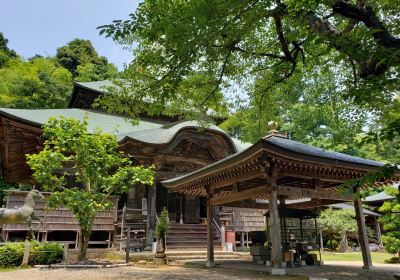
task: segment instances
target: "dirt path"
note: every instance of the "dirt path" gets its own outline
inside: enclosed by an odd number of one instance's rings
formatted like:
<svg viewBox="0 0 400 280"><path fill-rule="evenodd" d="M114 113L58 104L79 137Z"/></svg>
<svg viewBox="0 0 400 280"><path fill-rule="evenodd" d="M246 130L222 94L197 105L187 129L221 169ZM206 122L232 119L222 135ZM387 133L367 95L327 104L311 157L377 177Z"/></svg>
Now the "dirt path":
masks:
<svg viewBox="0 0 400 280"><path fill-rule="evenodd" d="M114 268L92 269L35 269L18 270L10 272L6 272L0 273L0 280L79 280L117 280L121 279L128 280L144 280L142 279L151 280L181 280L185 279L198 280L202 279L213 280L231 280L252 279L256 280L260 279L267 280L306 280L306 277L296 277L292 276L282 277L275 277L267 276L266 272L261 272L241 270L236 270L220 268L211 269L199 268L191 268L176 266L166 266L164 267L124 267Z"/></svg>

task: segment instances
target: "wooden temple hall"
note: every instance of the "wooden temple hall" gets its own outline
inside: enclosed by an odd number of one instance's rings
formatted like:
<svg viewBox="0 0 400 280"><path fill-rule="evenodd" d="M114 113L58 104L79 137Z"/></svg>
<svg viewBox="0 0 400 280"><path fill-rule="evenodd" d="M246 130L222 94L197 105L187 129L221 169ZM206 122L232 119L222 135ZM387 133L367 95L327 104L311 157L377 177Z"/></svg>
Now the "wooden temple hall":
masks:
<svg viewBox="0 0 400 280"><path fill-rule="evenodd" d="M293 141L275 131L255 144L244 143L232 137L215 125L200 128L197 122L181 120L162 115L156 118L143 115L138 125L134 126L126 120L126 116L109 114L92 108L93 101L104 93L105 87L113 85L108 80L99 82L75 83L68 107L63 109L0 109L0 175L6 182L33 184L30 170L26 163L26 154L37 153L42 147L42 125L51 117L63 116L82 120L87 117L90 131L100 127L105 132L116 134L120 149L137 165L156 165L156 176L154 186L150 187L140 186L132 187L128 193L115 201L113 210L99 213L96 218L89 246L123 248L130 229L130 244L140 251L153 244L154 230L157 217L164 207L168 209L171 228L167 237L167 250L192 250L207 249L209 264L213 264L213 247L219 250L229 247L256 245L257 234L269 227L268 243L272 246L271 257L274 267L279 269L286 252L288 239L295 235L297 240L317 242L316 232L302 227L306 217L311 217L310 223L320 209L334 203L353 201L353 195L341 195L337 190L338 185L349 179L359 177L383 165L382 163L327 151ZM76 245L78 237L78 225L71 213L65 209L48 210L44 203L36 203L37 213L42 219L37 238L43 241L56 241ZM365 266L371 266L371 261L368 251L365 223L360 199L355 201ZM3 225L2 238L9 241L25 239L27 228L24 224ZM23 204L26 192L13 192L9 194L6 207L17 207ZM301 218L300 228L294 230L288 222L279 218L284 213Z"/></svg>
<svg viewBox="0 0 400 280"><path fill-rule="evenodd" d="M361 249L365 269L372 266L371 258L361 198L351 194L345 194L339 191L338 187L347 180L360 177L382 166L382 163L325 150L291 140L274 129L271 133L247 149L188 174L161 182L170 190L188 195L205 197L207 201L207 266L214 266L214 235L212 220L217 206L226 206L238 208L248 208L265 209L269 218L269 227L268 242L271 248L270 255L273 267L272 274L284 274L285 270L281 267L287 246L282 240L282 236L286 236L286 225L282 225L281 214L286 212L299 213L304 212L306 217L313 210L338 202L354 202ZM394 176L399 179L400 173Z"/></svg>

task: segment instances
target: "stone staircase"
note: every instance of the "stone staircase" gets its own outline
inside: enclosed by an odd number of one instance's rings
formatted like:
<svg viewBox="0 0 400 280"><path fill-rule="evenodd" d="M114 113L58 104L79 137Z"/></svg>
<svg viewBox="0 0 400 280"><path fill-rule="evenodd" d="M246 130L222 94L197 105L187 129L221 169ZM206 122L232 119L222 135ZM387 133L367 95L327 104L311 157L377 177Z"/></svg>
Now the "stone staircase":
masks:
<svg viewBox="0 0 400 280"><path fill-rule="evenodd" d="M206 251L207 247L207 226L203 224L184 224L172 223L166 239L166 245L167 251L174 251L178 250L185 251ZM218 233L214 232L214 250L222 250L221 240Z"/></svg>
<svg viewBox="0 0 400 280"><path fill-rule="evenodd" d="M204 251L167 251L166 254L169 261L183 262L192 261L203 261L207 260L207 252L203 250ZM250 261L251 257L248 252L242 253L244 252L236 252L218 251L214 251L214 260L239 260Z"/></svg>

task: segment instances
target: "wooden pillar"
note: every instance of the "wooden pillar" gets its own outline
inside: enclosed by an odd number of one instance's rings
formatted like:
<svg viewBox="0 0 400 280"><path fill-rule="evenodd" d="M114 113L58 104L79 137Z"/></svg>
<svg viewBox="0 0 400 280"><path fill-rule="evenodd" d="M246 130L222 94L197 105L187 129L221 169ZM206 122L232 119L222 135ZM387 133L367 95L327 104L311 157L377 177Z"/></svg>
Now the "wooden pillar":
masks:
<svg viewBox="0 0 400 280"><path fill-rule="evenodd" d="M278 196L276 184L276 179L272 178L271 182L272 190L270 193L269 203L270 211L270 226L271 248L271 252L272 268L271 275L285 275L286 273L285 269L282 268L282 253L281 230L280 219L278 209Z"/></svg>
<svg viewBox="0 0 400 280"><path fill-rule="evenodd" d="M75 244L75 249L78 249L79 239L79 231L76 232L76 238L75 243L74 246Z"/></svg>
<svg viewBox="0 0 400 280"><path fill-rule="evenodd" d="M379 221L377 217L375 216L374 218L375 228L377 240L380 246L383 246L382 239L381 229Z"/></svg>
<svg viewBox="0 0 400 280"><path fill-rule="evenodd" d="M211 199L214 195L208 191L207 196L207 258L206 267L215 267L214 256L214 247L213 232L212 228L213 218L213 207L211 204Z"/></svg>
<svg viewBox="0 0 400 280"><path fill-rule="evenodd" d="M243 244L245 243L244 240L244 232L240 232L241 242L241 248L244 248L245 245Z"/></svg>
<svg viewBox="0 0 400 280"><path fill-rule="evenodd" d="M125 262L128 263L129 263L130 244L130 238L131 228L129 225L127 228L127 234L125 250Z"/></svg>
<svg viewBox="0 0 400 280"><path fill-rule="evenodd" d="M360 196L356 194L356 198L354 200L354 204L357 223L358 228L358 232L361 250L362 251L363 263L363 268L368 269L372 268L372 263L371 256L369 248L369 244L368 239L366 227L364 214L363 213L362 201Z"/></svg>
<svg viewBox="0 0 400 280"><path fill-rule="evenodd" d="M157 187L156 180L154 180L154 185L149 187L148 187L147 208L147 226L146 239L147 247L151 247L154 241L154 234L156 219L156 189Z"/></svg>

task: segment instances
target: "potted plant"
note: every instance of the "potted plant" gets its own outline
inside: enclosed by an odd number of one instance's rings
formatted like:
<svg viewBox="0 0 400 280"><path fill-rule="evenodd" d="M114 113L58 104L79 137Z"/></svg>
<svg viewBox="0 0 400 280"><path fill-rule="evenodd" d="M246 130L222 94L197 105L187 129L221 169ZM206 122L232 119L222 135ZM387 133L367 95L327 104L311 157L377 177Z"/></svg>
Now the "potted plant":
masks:
<svg viewBox="0 0 400 280"><path fill-rule="evenodd" d="M166 249L166 236L169 230L169 225L168 212L166 208L164 207L157 222L155 229L156 236L157 238L157 245L156 249L155 262L164 264L166 259L165 251Z"/></svg>

